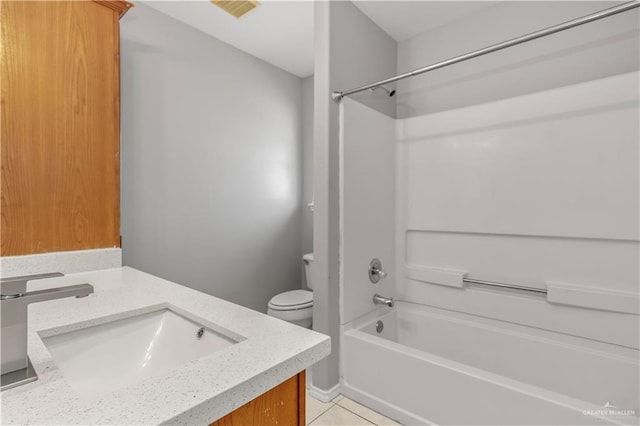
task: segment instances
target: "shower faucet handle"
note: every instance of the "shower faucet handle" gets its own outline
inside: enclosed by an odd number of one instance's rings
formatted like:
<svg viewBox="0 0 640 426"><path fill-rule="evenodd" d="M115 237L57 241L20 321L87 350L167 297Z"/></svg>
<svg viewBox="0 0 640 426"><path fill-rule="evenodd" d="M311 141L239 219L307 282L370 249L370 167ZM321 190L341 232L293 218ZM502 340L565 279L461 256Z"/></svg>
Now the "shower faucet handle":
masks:
<svg viewBox="0 0 640 426"><path fill-rule="evenodd" d="M384 279L387 275L387 273L380 269L375 269L375 267L372 271L374 274L379 276L381 278L379 279Z"/></svg>
<svg viewBox="0 0 640 426"><path fill-rule="evenodd" d="M368 273L370 281L375 284L386 277L387 273L382 269L382 265L380 259L374 258L370 263Z"/></svg>

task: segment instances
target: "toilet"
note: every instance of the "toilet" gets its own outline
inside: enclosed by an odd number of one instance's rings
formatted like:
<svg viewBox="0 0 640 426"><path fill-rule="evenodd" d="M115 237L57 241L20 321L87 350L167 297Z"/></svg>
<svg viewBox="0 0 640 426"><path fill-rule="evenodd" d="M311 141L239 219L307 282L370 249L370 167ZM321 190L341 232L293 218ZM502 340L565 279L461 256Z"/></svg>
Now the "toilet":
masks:
<svg viewBox="0 0 640 426"><path fill-rule="evenodd" d="M313 295L312 291L299 289L281 293L275 296L269 301L267 314L274 317L299 325L306 328L311 328L313 311ZM305 268L305 274L308 288L312 290L313 286L311 271L311 266L314 260L313 253L303 255L303 260Z"/></svg>

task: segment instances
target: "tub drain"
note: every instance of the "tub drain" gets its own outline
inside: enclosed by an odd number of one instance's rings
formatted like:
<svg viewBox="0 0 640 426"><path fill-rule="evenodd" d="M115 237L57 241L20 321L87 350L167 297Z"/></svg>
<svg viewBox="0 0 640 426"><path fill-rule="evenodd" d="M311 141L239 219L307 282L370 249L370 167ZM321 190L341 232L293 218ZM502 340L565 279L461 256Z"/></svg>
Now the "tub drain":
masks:
<svg viewBox="0 0 640 426"><path fill-rule="evenodd" d="M376 331L377 333L381 333L383 331L384 325L382 321L380 320L378 320L376 324Z"/></svg>

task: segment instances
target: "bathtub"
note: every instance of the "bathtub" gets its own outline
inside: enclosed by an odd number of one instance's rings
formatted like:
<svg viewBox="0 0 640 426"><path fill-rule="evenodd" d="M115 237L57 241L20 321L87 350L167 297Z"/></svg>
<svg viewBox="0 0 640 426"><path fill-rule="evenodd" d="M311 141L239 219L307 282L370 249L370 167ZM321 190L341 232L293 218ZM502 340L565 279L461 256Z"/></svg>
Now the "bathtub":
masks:
<svg viewBox="0 0 640 426"><path fill-rule="evenodd" d="M405 424L454 424L519 425L530 424L579 425L602 424L638 424L639 374L638 350L441 309L397 301L395 308L381 308L358 320L343 326L341 336L342 394ZM376 325L382 323L381 333L376 332Z"/></svg>

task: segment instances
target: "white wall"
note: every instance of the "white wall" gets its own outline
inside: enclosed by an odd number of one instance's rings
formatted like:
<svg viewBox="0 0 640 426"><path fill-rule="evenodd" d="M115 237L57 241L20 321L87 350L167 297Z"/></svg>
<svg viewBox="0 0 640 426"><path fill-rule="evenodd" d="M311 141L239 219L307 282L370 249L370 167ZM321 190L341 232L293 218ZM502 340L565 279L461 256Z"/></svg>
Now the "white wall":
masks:
<svg viewBox="0 0 640 426"><path fill-rule="evenodd" d="M345 324L375 309L372 299L376 293L386 297L395 296L395 219L395 132L396 120L346 97L341 103L340 142L341 166L340 170L341 186L340 207L342 236L340 245L341 285L341 324ZM370 261L375 258L381 261L383 269L388 275L377 283L370 282L368 272Z"/></svg>
<svg viewBox="0 0 640 426"><path fill-rule="evenodd" d="M614 78L639 69L640 29L639 11L635 10L400 82L398 86L398 117L411 117L399 122L398 160L397 269L400 298L638 348L637 316L633 314L638 292L638 172L638 74ZM398 72L404 72L612 6L612 2L504 2L452 23L398 43ZM558 283L571 284L564 301L595 298L590 303L601 310L554 305L539 299L479 289L460 290L464 273L472 278L549 288L551 300L559 294ZM611 304L630 308L615 313Z"/></svg>
<svg viewBox="0 0 640 426"><path fill-rule="evenodd" d="M314 218L314 253L315 257L314 272L314 329L332 336L332 354L313 368L313 386L325 392L336 390L339 380L339 256L340 231L339 226L339 105L331 100L330 95L333 90L344 90L393 75L396 69L397 43L384 32L349 1L329 2L315 2L315 10L314 135L314 195L316 204ZM378 93L363 93L357 98L373 108L390 116L395 116L395 101Z"/></svg>
<svg viewBox="0 0 640 426"><path fill-rule="evenodd" d="M509 99L402 120L398 124L398 261L400 266L397 292L400 299L640 349L638 321L640 233L639 182L640 129L638 121L639 73L631 73ZM511 293L490 288L463 286L462 277L548 289L547 297Z"/></svg>
<svg viewBox="0 0 640 426"><path fill-rule="evenodd" d="M301 80L294 76L166 16L138 2L121 21L122 213L123 263L263 312L269 298L282 291L299 288L301 273Z"/></svg>
<svg viewBox="0 0 640 426"><path fill-rule="evenodd" d="M497 100L637 70L640 59L640 44L638 36L640 13L637 9L520 45L398 82L398 117L408 117ZM403 73L556 24L611 7L619 2L564 1L507 1L451 23L400 42L398 46L398 72Z"/></svg>

